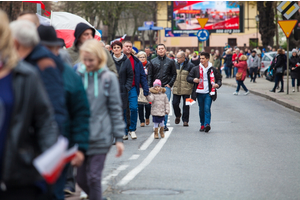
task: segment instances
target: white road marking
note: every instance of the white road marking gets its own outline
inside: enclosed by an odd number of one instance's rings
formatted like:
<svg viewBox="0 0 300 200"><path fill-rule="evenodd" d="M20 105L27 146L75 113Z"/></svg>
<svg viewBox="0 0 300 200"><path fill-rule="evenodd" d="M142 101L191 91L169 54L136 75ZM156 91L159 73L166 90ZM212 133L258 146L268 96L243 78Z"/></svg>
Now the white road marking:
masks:
<svg viewBox="0 0 300 200"><path fill-rule="evenodd" d="M120 166L110 174L103 179L101 183L104 185L108 183L109 180L113 177L119 176L118 175L119 173L124 170L128 168L127 167L130 165L122 165Z"/></svg>
<svg viewBox="0 0 300 200"><path fill-rule="evenodd" d="M134 160L138 159L140 155L136 154L132 155L129 159L130 160Z"/></svg>
<svg viewBox="0 0 300 200"><path fill-rule="evenodd" d="M165 132L165 138L160 140L156 146L142 162L125 176L117 185L119 186L123 186L127 184L132 180L136 177L135 176L139 174L144 168L148 166L155 157L160 151L164 145L167 141L173 129L173 127L169 127L169 131Z"/></svg>
<svg viewBox="0 0 300 200"><path fill-rule="evenodd" d="M139 149L140 150L146 150L150 145L153 141L154 139L154 134L153 132L150 136L143 144Z"/></svg>
<svg viewBox="0 0 300 200"><path fill-rule="evenodd" d="M165 124L168 126L170 126L170 123Z"/></svg>
<svg viewBox="0 0 300 200"><path fill-rule="evenodd" d="M172 116L173 114L173 110L171 106L170 107L170 111L169 116Z"/></svg>

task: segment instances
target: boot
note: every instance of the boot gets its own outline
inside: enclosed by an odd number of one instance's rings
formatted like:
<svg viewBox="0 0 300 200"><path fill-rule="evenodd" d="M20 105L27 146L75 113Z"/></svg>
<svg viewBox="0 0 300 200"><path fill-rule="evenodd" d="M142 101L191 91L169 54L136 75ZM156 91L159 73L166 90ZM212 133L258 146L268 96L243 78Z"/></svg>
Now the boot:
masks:
<svg viewBox="0 0 300 200"><path fill-rule="evenodd" d="M295 92L295 87L292 87L292 92Z"/></svg>
<svg viewBox="0 0 300 200"><path fill-rule="evenodd" d="M148 119L146 119L146 125L149 125L150 124L150 120Z"/></svg>
<svg viewBox="0 0 300 200"><path fill-rule="evenodd" d="M297 86L297 92L299 92L299 86Z"/></svg>
<svg viewBox="0 0 300 200"><path fill-rule="evenodd" d="M164 132L164 127L162 127L161 126L160 131L161 138L164 138L165 137Z"/></svg>
<svg viewBox="0 0 300 200"><path fill-rule="evenodd" d="M155 128L154 133L154 137L155 139L159 139L158 132L158 128Z"/></svg>

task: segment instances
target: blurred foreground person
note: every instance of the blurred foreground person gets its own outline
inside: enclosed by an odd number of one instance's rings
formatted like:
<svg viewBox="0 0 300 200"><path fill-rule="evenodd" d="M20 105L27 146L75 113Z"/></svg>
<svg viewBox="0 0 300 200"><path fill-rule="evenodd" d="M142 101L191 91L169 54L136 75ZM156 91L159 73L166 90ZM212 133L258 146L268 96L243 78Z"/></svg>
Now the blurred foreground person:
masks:
<svg viewBox="0 0 300 200"><path fill-rule="evenodd" d="M54 117L54 113L49 99L39 75L38 71L24 61L20 61L15 50L11 31L10 31L8 19L4 12L0 10L0 17L1 21L0 26L0 96L0 188L0 200L32 200L37 199L42 190L36 185L42 179L32 164L34 158L44 152L56 142L58 134L58 127Z"/></svg>
<svg viewBox="0 0 300 200"><path fill-rule="evenodd" d="M68 117L64 127L64 135L69 141L69 148L73 147L76 143L78 146L78 150L75 157L71 162L71 166L77 167L81 166L84 160L86 152L88 148L89 130L89 121L90 113L89 106L86 93L84 89L83 84L80 77L75 73L73 69L62 60L59 55L59 51L64 44L63 40L57 38L55 30L53 26L49 26L39 25L38 30L39 36L41 40L41 44L45 46L48 49L56 56L55 61L58 65L62 65L63 71L64 88L65 90L66 105L68 113ZM53 199L62 200L64 199L64 192L66 181L68 169L70 165L69 163L64 169L62 173L54 186L54 190L53 192L54 196ZM74 190L75 188L75 179L74 181ZM72 168L70 173L72 173ZM72 188L68 188L71 190Z"/></svg>
<svg viewBox="0 0 300 200"><path fill-rule="evenodd" d="M117 151L116 157L120 157L122 155L124 148L122 141L125 126L122 115L123 113L120 91L117 77L113 73L109 71L106 65L107 56L100 44L97 40L87 40L80 48L80 57L83 64L80 64L77 69L77 73L81 76L89 101L91 115L89 127L90 127L89 148L87 152L87 156L82 166L78 168L76 180L79 185L88 195L90 200L101 200L102 198L101 181L102 173L106 156L113 142L113 138L115 138Z"/></svg>

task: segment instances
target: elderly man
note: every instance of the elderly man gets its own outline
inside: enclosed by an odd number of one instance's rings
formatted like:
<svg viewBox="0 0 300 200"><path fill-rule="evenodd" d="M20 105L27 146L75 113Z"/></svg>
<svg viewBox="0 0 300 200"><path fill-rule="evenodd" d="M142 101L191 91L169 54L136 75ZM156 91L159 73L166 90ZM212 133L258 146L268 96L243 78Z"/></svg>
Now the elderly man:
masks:
<svg viewBox="0 0 300 200"><path fill-rule="evenodd" d="M40 23L38 18L36 14L31 12L23 12L18 16L17 20L25 20L30 21L34 23L36 27L39 27Z"/></svg>
<svg viewBox="0 0 300 200"><path fill-rule="evenodd" d="M72 64L73 66L78 63L80 62L79 55L79 49L80 47L86 40L93 39L95 35L95 29L91 27L87 24L83 23L80 23L76 26L74 34L75 38L75 39L74 43L72 47L68 49L68 51L72 59ZM105 49L105 51L107 55L107 66L109 69L109 70L113 72L118 76L118 74L113 60L109 53L110 52Z"/></svg>
<svg viewBox="0 0 300 200"><path fill-rule="evenodd" d="M63 69L59 66L57 66L54 60L54 56L51 52L41 45L39 43L39 38L37 30L35 25L33 22L26 20L19 20L11 23L10 25L15 44L15 47L17 50L20 58L29 63L33 65L39 72L44 85L55 112L55 118L58 124L59 129L61 134L63 133L63 128L67 115L65 100L64 95L65 94L62 75Z"/></svg>
<svg viewBox="0 0 300 200"><path fill-rule="evenodd" d="M188 126L189 118L189 107L186 103L186 99L190 97L193 88L193 84L187 82L187 77L191 70L194 66L189 60L188 58L185 58L185 53L180 51L177 55L176 69L177 71L177 77L174 84L173 89L173 102L172 102L175 115L176 119L175 120L175 124L179 124L180 122L180 118L182 115L183 126ZM179 107L180 101L182 97L183 101L183 114L181 114L181 111Z"/></svg>
<svg viewBox="0 0 300 200"><path fill-rule="evenodd" d="M148 74L148 84L151 88L153 86L153 82L157 79L161 80L162 86L163 87L165 87L167 96L169 101L170 101L171 93L171 88L173 85L176 79L177 71L176 73L176 68L174 60L167 58L166 53L166 48L164 44L158 44L157 49L157 51L158 57L152 59L149 67ZM168 131L167 124L166 126L168 119L168 114L167 116L166 114L164 123L165 127L164 126L164 131Z"/></svg>

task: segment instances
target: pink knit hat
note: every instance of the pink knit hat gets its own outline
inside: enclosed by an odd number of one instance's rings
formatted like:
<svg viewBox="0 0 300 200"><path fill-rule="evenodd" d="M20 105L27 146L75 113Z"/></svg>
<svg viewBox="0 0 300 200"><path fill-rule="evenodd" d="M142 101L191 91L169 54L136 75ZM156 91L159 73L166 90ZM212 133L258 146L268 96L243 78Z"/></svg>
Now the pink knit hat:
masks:
<svg viewBox="0 0 300 200"><path fill-rule="evenodd" d="M153 83L154 88L156 86L161 86L161 81L158 79L156 79Z"/></svg>

